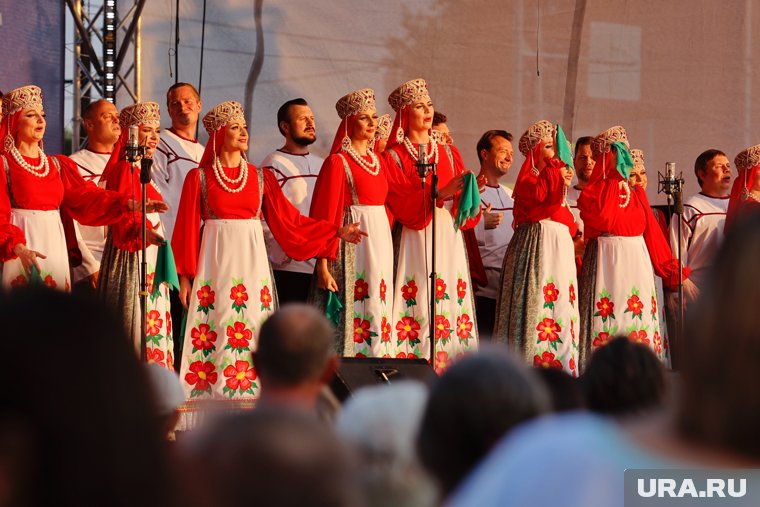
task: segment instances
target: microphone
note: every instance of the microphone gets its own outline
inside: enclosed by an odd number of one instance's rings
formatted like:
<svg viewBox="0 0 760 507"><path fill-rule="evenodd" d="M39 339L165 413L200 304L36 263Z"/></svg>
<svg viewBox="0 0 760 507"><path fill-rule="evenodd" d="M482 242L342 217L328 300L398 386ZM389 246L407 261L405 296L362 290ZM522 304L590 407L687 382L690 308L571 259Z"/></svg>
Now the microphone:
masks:
<svg viewBox="0 0 760 507"><path fill-rule="evenodd" d="M666 162L666 177L665 175L667 187L666 194L670 195L674 192L676 183L675 168L675 162Z"/></svg>
<svg viewBox="0 0 760 507"><path fill-rule="evenodd" d="M136 162L140 154L140 149L138 143L138 127L135 125L133 125L128 127L128 136L126 146L125 145L126 159L130 162Z"/></svg>
<svg viewBox="0 0 760 507"><path fill-rule="evenodd" d="M428 164L427 153L427 145L420 144L418 147L418 155L416 164L419 177L424 179L427 173Z"/></svg>

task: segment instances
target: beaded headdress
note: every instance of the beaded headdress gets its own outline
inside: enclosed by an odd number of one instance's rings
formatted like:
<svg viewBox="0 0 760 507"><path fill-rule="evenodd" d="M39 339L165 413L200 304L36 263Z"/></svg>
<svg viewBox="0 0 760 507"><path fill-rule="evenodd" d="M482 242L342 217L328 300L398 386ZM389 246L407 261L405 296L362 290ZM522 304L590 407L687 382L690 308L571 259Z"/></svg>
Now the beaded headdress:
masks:
<svg viewBox="0 0 760 507"><path fill-rule="evenodd" d="M244 121L244 111L242 105L236 101L226 101L212 108L203 118L203 124L206 132L210 135L234 121Z"/></svg>
<svg viewBox="0 0 760 507"><path fill-rule="evenodd" d="M155 102L140 102L133 105L129 106L123 108L119 115L119 123L121 128L125 129L131 126L140 125L160 126L160 111L159 104Z"/></svg>
<svg viewBox="0 0 760 507"><path fill-rule="evenodd" d="M340 118L344 119L348 117L373 108L375 107L375 94L373 89L365 88L350 93L338 100L335 107Z"/></svg>
<svg viewBox="0 0 760 507"><path fill-rule="evenodd" d="M406 82L393 91L388 97L388 101L394 111L398 112L402 107L410 105L424 98L429 97L429 93L427 85L424 79L419 78Z"/></svg>
<svg viewBox="0 0 760 507"><path fill-rule="evenodd" d="M12 90L4 95L2 99L2 116L7 117L14 114L19 111L26 108L33 108L42 107L42 92L40 88L33 85L29 85Z"/></svg>
<svg viewBox="0 0 760 507"><path fill-rule="evenodd" d="M378 118L378 123L377 128L375 134L375 139L387 139L390 135L391 130L392 126L392 120L389 114L384 114Z"/></svg>
<svg viewBox="0 0 760 507"><path fill-rule="evenodd" d="M629 149L632 157L634 167L644 167L645 163L643 151L639 149Z"/></svg>
<svg viewBox="0 0 760 507"><path fill-rule="evenodd" d="M621 126L614 126L597 135L591 143L591 148L593 156L596 159L601 155L609 152L613 143L616 142L623 142L630 150L630 147L625 129Z"/></svg>
<svg viewBox="0 0 760 507"><path fill-rule="evenodd" d="M734 162L737 169L739 171L750 169L760 163L760 145L755 145L748 148L739 153L735 158Z"/></svg>
<svg viewBox="0 0 760 507"><path fill-rule="evenodd" d="M545 119L532 124L521 137L518 146L521 153L527 158L534 148L542 141L552 141L556 130L555 125Z"/></svg>

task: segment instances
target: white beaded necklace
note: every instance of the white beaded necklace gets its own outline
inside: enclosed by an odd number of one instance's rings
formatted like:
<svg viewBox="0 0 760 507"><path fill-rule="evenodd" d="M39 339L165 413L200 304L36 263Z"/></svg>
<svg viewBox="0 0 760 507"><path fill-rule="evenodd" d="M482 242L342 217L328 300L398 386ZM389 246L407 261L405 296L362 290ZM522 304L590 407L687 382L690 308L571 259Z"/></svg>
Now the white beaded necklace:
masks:
<svg viewBox="0 0 760 507"><path fill-rule="evenodd" d="M40 161L38 165L34 166L26 162L14 144L11 148L10 152L15 161L26 171L39 178L45 178L49 173L50 169L48 160L42 148L38 145L38 149Z"/></svg>
<svg viewBox="0 0 760 507"><path fill-rule="evenodd" d="M227 177L223 170L219 157L217 156L214 160L213 165L215 177L220 186L226 191L230 193L239 193L246 186L248 177L248 166L246 161L241 155L240 168L240 173L238 177L234 179ZM238 187L233 189L226 184L225 181L235 185L239 185Z"/></svg>
<svg viewBox="0 0 760 507"><path fill-rule="evenodd" d="M431 139L430 146L428 149L428 155L427 157L428 161L432 160L436 165L438 162L438 144ZM413 143L409 139L407 136L405 136L403 142L408 152L415 162L418 160L418 154L414 147Z"/></svg>
<svg viewBox="0 0 760 507"><path fill-rule="evenodd" d="M622 183L623 193L619 194L619 197L624 200L621 204L620 202L618 207L623 208L627 207L630 201L631 195L631 191L627 181L621 180Z"/></svg>
<svg viewBox="0 0 760 507"><path fill-rule="evenodd" d="M353 147L350 143L346 146L342 146L341 150L346 153L370 175L375 176L380 172L380 162L378 157L372 150L368 150L368 153L372 161L371 163L366 161Z"/></svg>

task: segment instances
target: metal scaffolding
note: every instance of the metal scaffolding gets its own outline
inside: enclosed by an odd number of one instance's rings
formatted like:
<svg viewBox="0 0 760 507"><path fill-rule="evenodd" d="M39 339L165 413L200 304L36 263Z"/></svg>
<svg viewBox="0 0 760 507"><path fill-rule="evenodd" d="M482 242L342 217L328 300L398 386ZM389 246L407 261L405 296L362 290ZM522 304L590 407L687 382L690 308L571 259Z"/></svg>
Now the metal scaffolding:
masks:
<svg viewBox="0 0 760 507"><path fill-rule="evenodd" d="M140 101L141 61L141 16L146 0L65 0L74 25L73 64L74 74L70 84L73 103L72 112L72 152L84 147L86 140L81 124L81 112L91 102L103 98L115 103L118 97L129 103Z"/></svg>

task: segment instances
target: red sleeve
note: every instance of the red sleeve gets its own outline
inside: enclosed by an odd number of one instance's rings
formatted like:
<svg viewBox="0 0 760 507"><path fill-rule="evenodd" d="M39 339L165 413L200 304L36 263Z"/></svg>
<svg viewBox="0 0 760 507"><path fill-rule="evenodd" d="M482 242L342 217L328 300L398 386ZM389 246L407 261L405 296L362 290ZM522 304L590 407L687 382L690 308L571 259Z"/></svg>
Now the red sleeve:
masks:
<svg viewBox="0 0 760 507"><path fill-rule="evenodd" d="M613 179L603 179L587 185L583 189L578 200L578 206L584 226L584 234L586 238L593 238L604 232L611 232L617 217L620 213L619 206L620 201L618 185L618 181Z"/></svg>
<svg viewBox="0 0 760 507"><path fill-rule="evenodd" d="M337 228L343 225L343 214L347 201L346 196L347 186L343 164L339 156L330 155L324 162L318 176L313 193L309 216L316 220L321 220L331 223ZM335 238L330 243L328 247L330 258L336 258L339 238Z"/></svg>
<svg viewBox="0 0 760 507"><path fill-rule="evenodd" d="M57 156L61 167L61 176L64 187L64 195L62 204L73 218L84 225L97 226L110 225L124 219L127 212L127 202L129 198L116 192L104 190L98 187L94 183L85 181L80 174L76 165L72 160L64 156Z"/></svg>
<svg viewBox="0 0 760 507"><path fill-rule="evenodd" d="M195 277L199 255L200 243L201 198L199 172L201 168L194 168L186 175L177 212L177 216L172 237L172 248L174 255L177 273L191 278Z"/></svg>
<svg viewBox="0 0 760 507"><path fill-rule="evenodd" d="M396 163L385 158L380 158L382 169L388 183L388 194L386 198L386 205L391 223L391 218L398 220L401 224L411 229L420 230L425 228L431 219L432 203L428 194L423 193L419 178L410 179L407 175L398 169Z"/></svg>
<svg viewBox="0 0 760 507"><path fill-rule="evenodd" d="M636 191L632 193L632 199L638 198L645 212L646 222L645 229L643 235L654 269L655 273L663 279L663 283L669 289L674 291L677 287L679 282L678 275L678 260L673 257L670 247L650 206L645 191ZM683 267L683 279L688 279L691 270L687 267Z"/></svg>
<svg viewBox="0 0 760 507"><path fill-rule="evenodd" d="M4 262L16 258L13 248L18 244L26 244L25 234L20 228L10 223L10 216L11 206L8 194L8 187L5 169L1 160L0 163L0 193L0 261Z"/></svg>
<svg viewBox="0 0 760 507"><path fill-rule="evenodd" d="M537 175L530 173L513 195L515 202L515 214L519 217L518 221L536 222L551 217L562 205L564 181L560 171L562 162L553 158L551 163Z"/></svg>
<svg viewBox="0 0 760 507"><path fill-rule="evenodd" d="M335 259L334 242L338 228L334 223L310 218L302 215L284 195L275 177L271 171L264 171L264 194L262 210L267 223L275 239L288 256L296 260L304 260L315 257Z"/></svg>

